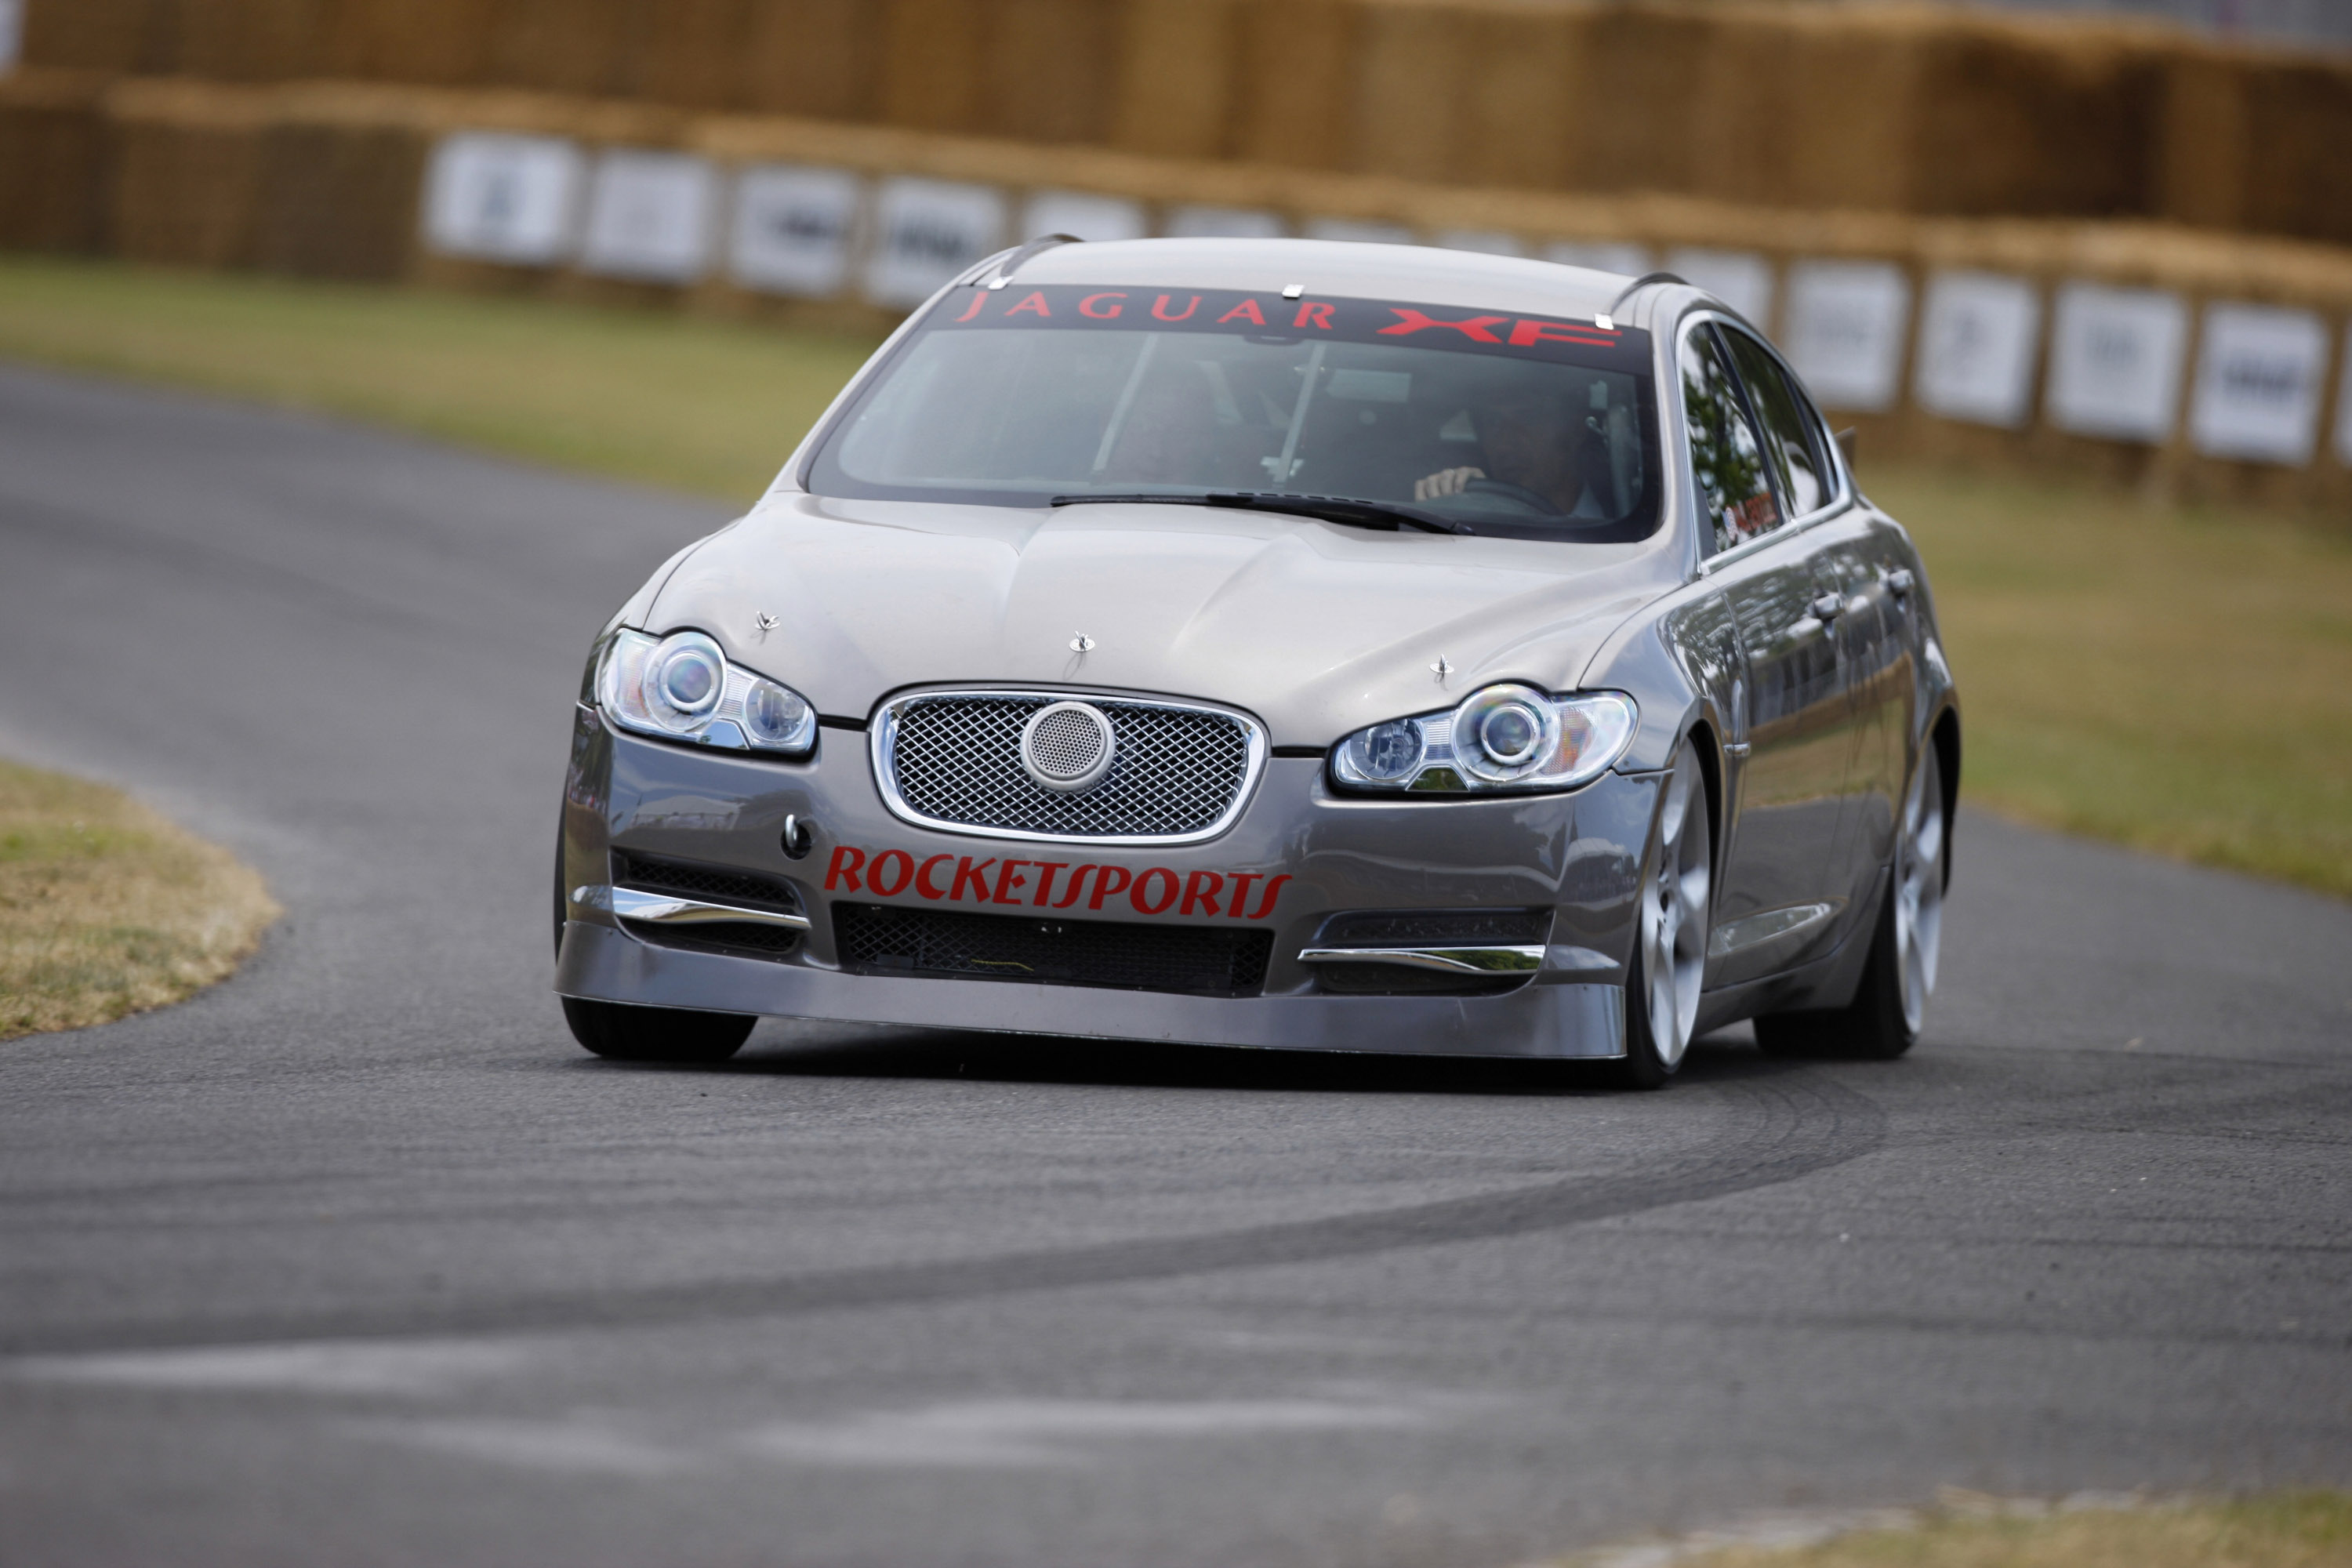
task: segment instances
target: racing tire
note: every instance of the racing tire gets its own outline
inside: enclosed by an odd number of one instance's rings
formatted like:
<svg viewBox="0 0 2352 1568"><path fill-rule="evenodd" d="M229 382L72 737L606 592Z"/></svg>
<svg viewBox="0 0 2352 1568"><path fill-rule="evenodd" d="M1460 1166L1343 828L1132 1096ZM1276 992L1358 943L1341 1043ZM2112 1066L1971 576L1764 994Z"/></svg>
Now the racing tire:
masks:
<svg viewBox="0 0 2352 1568"><path fill-rule="evenodd" d="M1879 910L1861 981L1852 1002L1844 1008L1759 1016L1753 1022L1759 1048L1775 1056L1889 1060L1906 1053L1920 1037L1938 964L1942 898L1948 879L1947 813L1942 769L1936 751L1924 751L1906 797L1890 885Z"/></svg>
<svg viewBox="0 0 2352 1568"><path fill-rule="evenodd" d="M653 1062L720 1062L736 1055L758 1021L751 1016L625 1005L566 996L561 999L567 1022L577 1042L592 1053L609 1059Z"/></svg>
<svg viewBox="0 0 2352 1568"><path fill-rule="evenodd" d="M1668 770L1636 909L1636 928L1626 983L1625 1052L1615 1075L1625 1087L1648 1090L1663 1088L1679 1068L1694 1034L1712 919L1712 819L1706 784L1695 750L1685 743Z"/></svg>

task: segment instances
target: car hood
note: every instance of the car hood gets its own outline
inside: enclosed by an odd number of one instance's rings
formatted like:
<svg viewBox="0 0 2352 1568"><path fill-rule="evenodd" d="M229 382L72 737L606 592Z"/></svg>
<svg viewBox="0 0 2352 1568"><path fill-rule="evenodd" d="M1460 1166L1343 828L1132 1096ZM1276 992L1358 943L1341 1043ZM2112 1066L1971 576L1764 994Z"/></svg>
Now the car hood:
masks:
<svg viewBox="0 0 2352 1568"><path fill-rule="evenodd" d="M1571 688L1603 640L1637 607L1674 584L1654 544L1578 544L1373 531L1278 514L1155 504L1090 504L1049 510L779 495L689 552L632 621L650 632L697 627L718 638L731 658L802 692L824 714L865 719L883 698L908 688L951 684L1076 687L1198 698L1242 708L1266 721L1273 745L1324 745L1364 723L1450 706L1484 682L1512 678L1558 690Z"/></svg>

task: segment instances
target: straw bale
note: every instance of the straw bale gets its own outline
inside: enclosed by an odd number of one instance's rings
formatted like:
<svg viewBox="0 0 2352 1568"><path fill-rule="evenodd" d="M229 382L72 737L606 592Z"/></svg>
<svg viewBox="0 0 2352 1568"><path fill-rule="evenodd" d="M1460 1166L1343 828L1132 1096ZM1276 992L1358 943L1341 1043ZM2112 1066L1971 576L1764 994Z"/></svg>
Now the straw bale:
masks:
<svg viewBox="0 0 2352 1568"><path fill-rule="evenodd" d="M881 113L880 69L884 34L884 8L871 0L754 0L748 18L741 76L735 100L748 109L820 118L870 121Z"/></svg>
<svg viewBox="0 0 2352 1568"><path fill-rule="evenodd" d="M1656 5L1626 5L1597 12L1587 35L1589 53L1575 139L1586 186L1597 190L1689 192L1695 188L1697 161L1703 155L1698 123L1690 110L1695 95L1694 63L1703 58L1712 32L1712 19L1703 12Z"/></svg>
<svg viewBox="0 0 2352 1568"><path fill-rule="evenodd" d="M2092 26L2028 28L1970 19L1940 28L1927 38L1918 87L1910 207L1916 211L1973 215L2122 216L2147 213L2157 184L2152 162L2166 95L2161 59L2137 32Z"/></svg>
<svg viewBox="0 0 2352 1568"><path fill-rule="evenodd" d="M1749 110L1738 122L1719 124L1728 141L1713 142L1701 165L1740 172L1739 184L1717 188L1723 195L1797 207L1857 207L1898 211L1911 205L1915 129L1929 38L1942 22L1936 14L1909 10L1850 13L1841 9L1784 14L1777 23L1778 39L1762 40L1743 58L1728 28L1713 54L1718 77L1729 67L1743 77Z"/></svg>
<svg viewBox="0 0 2352 1568"><path fill-rule="evenodd" d="M2182 49L2167 62L2164 101L2153 207L2158 216L2184 223L2221 227L2237 227L2245 216L2249 128L2248 89L2252 74L2238 61L2213 48Z"/></svg>
<svg viewBox="0 0 2352 1568"><path fill-rule="evenodd" d="M2246 94L2247 142L2243 220L2248 228L2352 245L2352 61L2280 58L2252 66Z"/></svg>
<svg viewBox="0 0 2352 1568"><path fill-rule="evenodd" d="M0 80L0 247L81 252L97 248L102 235L101 193L105 168L105 128L100 106L107 77L97 72L26 68Z"/></svg>
<svg viewBox="0 0 2352 1568"><path fill-rule="evenodd" d="M627 79L627 61L636 39L641 5L659 4L659 0L499 0L490 11L486 56L486 79L506 85L557 92L593 95L620 91Z"/></svg>
<svg viewBox="0 0 2352 1568"><path fill-rule="evenodd" d="M743 87L743 52L751 24L751 0L666 0L643 16L632 87L638 95L666 103L703 109L732 107Z"/></svg>
<svg viewBox="0 0 2352 1568"><path fill-rule="evenodd" d="M879 78L879 118L887 123L915 129L945 132L971 132L979 124L983 89L980 71L988 30L986 11L969 0L883 0L882 45Z"/></svg>
<svg viewBox="0 0 2352 1568"><path fill-rule="evenodd" d="M23 16L20 55L24 66L126 73L153 67L150 58L153 0L29 0Z"/></svg>
<svg viewBox="0 0 2352 1568"><path fill-rule="evenodd" d="M1231 121L1234 110L1239 0L1129 0L1121 36L1110 136L1111 144L1130 152L1172 157L1213 158L1226 154L1232 146Z"/></svg>
<svg viewBox="0 0 2352 1568"><path fill-rule="evenodd" d="M985 21L977 129L985 133L1047 142L1103 142L1111 135L1118 75L1120 10L1118 0L994 0L982 9Z"/></svg>
<svg viewBox="0 0 2352 1568"><path fill-rule="evenodd" d="M339 83L294 89L281 95L263 140L254 259L262 269L339 278L390 280L407 270L415 233L436 94Z"/></svg>
<svg viewBox="0 0 2352 1568"><path fill-rule="evenodd" d="M260 185L261 150L270 106L267 93L194 81L130 79L109 89L106 105L115 153L110 212L113 247L130 259L169 264L215 267L243 266L251 258Z"/></svg>
<svg viewBox="0 0 2352 1568"><path fill-rule="evenodd" d="M501 0L335 0L320 47L334 75L394 82L436 85L467 85L484 80L488 70L491 21Z"/></svg>
<svg viewBox="0 0 2352 1568"><path fill-rule="evenodd" d="M1357 170L1435 183L1459 177L1458 129L1462 108L1477 93L1484 77L1472 23L1476 14L1456 0L1376 0L1363 5L1359 28L1347 165Z"/></svg>
<svg viewBox="0 0 2352 1568"><path fill-rule="evenodd" d="M1256 0L1240 13L1232 153L1254 162L1312 168L1334 168L1345 163L1357 70L1355 63L1363 7L1342 0Z"/></svg>
<svg viewBox="0 0 2352 1568"><path fill-rule="evenodd" d="M324 66L322 52L329 11L339 0L176 0L177 72L215 81L274 81L318 73Z"/></svg>
<svg viewBox="0 0 2352 1568"><path fill-rule="evenodd" d="M1457 178L1475 184L1553 190L1588 184L1588 162L1576 138L1580 126L1573 109L1587 94L1589 14L1577 10L1490 5L1469 13L1465 19L1475 71L1460 106L1455 148Z"/></svg>

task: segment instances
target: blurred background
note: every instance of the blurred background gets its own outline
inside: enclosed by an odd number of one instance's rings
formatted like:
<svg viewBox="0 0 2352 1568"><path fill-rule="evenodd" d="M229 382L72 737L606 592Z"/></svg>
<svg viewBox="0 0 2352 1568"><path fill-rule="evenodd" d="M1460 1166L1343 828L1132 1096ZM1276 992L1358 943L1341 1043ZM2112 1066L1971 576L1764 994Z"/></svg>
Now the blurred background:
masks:
<svg viewBox="0 0 2352 1568"><path fill-rule="evenodd" d="M1866 483L1925 542L1973 697L1971 793L2032 819L2352 892L2352 6L2340 0L2000 0L1952 5L1709 0L0 0L0 354L168 380L393 421L499 451L746 500L892 321L966 264L1024 237L1288 234L1432 244L1688 277L1773 331L1838 424L1857 428Z"/></svg>

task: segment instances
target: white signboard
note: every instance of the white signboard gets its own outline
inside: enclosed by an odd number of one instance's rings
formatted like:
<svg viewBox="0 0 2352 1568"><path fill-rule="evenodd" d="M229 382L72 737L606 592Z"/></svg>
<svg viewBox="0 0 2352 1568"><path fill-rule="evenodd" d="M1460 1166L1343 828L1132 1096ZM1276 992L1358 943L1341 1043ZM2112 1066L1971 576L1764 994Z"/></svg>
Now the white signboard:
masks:
<svg viewBox="0 0 2352 1568"><path fill-rule="evenodd" d="M1123 198L1088 194L1048 191L1033 194L1025 204L1019 237L1024 240L1059 233L1089 241L1114 241L1145 237L1150 231L1141 204Z"/></svg>
<svg viewBox="0 0 2352 1568"><path fill-rule="evenodd" d="M1311 219L1306 226L1306 237L1330 241L1400 245L1413 244L1415 237L1412 229L1404 226L1383 221L1347 218Z"/></svg>
<svg viewBox="0 0 2352 1568"><path fill-rule="evenodd" d="M840 293L847 283L853 232L863 186L857 176L845 171L787 165L759 165L745 170L737 181L730 247L730 267L734 279L747 288L820 299Z"/></svg>
<svg viewBox="0 0 2352 1568"><path fill-rule="evenodd" d="M2060 289L2055 306L2047 403L2049 417L2058 426L2076 433L2151 443L2165 441L2174 426L2187 337L2187 310L2179 297L2161 291L2116 289L2072 282Z"/></svg>
<svg viewBox="0 0 2352 1568"><path fill-rule="evenodd" d="M2211 456L2298 465L2309 463L2315 446L2328 345L2326 329L2317 315L2301 310L2216 301L2205 312L2190 416L2190 436L2199 451Z"/></svg>
<svg viewBox="0 0 2352 1568"><path fill-rule="evenodd" d="M684 284L698 279L709 266L719 195L719 174L709 160L688 154L635 149L614 149L604 153L596 165L581 262L583 271L648 281Z"/></svg>
<svg viewBox="0 0 2352 1568"><path fill-rule="evenodd" d="M1653 253L1645 247L1637 244L1599 241L1561 241L1545 247L1544 258L1556 263L1639 278L1654 269Z"/></svg>
<svg viewBox="0 0 2352 1568"><path fill-rule="evenodd" d="M1713 294L1759 327L1768 329L1774 298L1774 278L1770 262L1759 253L1683 247L1668 254L1665 269Z"/></svg>
<svg viewBox="0 0 2352 1568"><path fill-rule="evenodd" d="M877 198L875 244L865 267L865 291L876 303L902 307L917 306L959 273L1003 246L1007 216L1005 199L995 188L981 185L906 177L887 181Z"/></svg>
<svg viewBox="0 0 2352 1568"><path fill-rule="evenodd" d="M578 146L560 138L459 132L444 138L435 149L426 182L425 237L430 248L447 255L520 265L550 265L566 258L574 241L578 202L584 181L585 161Z"/></svg>
<svg viewBox="0 0 2352 1568"><path fill-rule="evenodd" d="M2343 370L2337 395L2336 444L2338 461L2352 468L2352 326L2347 326L2343 358Z"/></svg>
<svg viewBox="0 0 2352 1568"><path fill-rule="evenodd" d="M21 58L24 18L24 0L0 0L0 76L10 72Z"/></svg>
<svg viewBox="0 0 2352 1568"><path fill-rule="evenodd" d="M1927 286L1917 347L1915 395L1921 407L1942 417L2008 428L2021 427L2028 416L2041 318L2039 293L2028 279L1999 274L1953 270L1937 274Z"/></svg>
<svg viewBox="0 0 2352 1568"><path fill-rule="evenodd" d="M1876 413L1893 405L1898 395L1910 304L1910 284L1901 268L1884 262L1807 260L1790 266L1784 351L1814 395L1830 408Z"/></svg>
<svg viewBox="0 0 2352 1568"><path fill-rule="evenodd" d="M1438 234L1436 242L1439 247L1453 250L1520 258L1527 254L1525 245L1515 236L1496 231L1450 229Z"/></svg>
<svg viewBox="0 0 2352 1568"><path fill-rule="evenodd" d="M1167 234L1178 237L1219 237L1260 238L1281 237L1287 234L1287 226L1278 215L1265 211L1200 205L1177 206L1168 215Z"/></svg>

